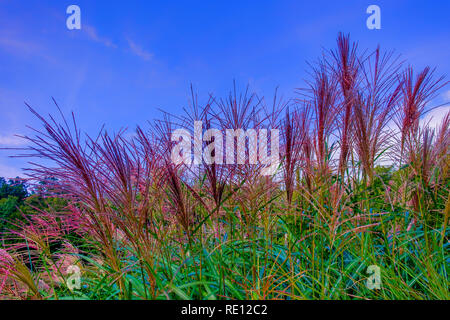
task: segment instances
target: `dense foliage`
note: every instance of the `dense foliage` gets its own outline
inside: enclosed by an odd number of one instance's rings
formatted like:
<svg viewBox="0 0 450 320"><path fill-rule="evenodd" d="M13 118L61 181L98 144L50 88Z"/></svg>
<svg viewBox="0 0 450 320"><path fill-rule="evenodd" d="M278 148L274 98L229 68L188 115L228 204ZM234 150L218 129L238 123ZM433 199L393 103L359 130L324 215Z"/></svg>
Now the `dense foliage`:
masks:
<svg viewBox="0 0 450 320"><path fill-rule="evenodd" d="M8 229L12 227L11 221L12 223L21 217L19 207L24 204L24 200L28 195L27 186L21 181L19 179L6 181L5 179L0 177L0 232Z"/></svg>

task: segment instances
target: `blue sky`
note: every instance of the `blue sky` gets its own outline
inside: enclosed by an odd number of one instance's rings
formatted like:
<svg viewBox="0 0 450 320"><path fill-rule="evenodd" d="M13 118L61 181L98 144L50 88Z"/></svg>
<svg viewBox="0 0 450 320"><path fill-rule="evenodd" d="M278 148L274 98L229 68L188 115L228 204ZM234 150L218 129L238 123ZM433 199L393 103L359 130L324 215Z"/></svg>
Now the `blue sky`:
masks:
<svg viewBox="0 0 450 320"><path fill-rule="evenodd" d="M437 67L437 74L450 75L450 29L448 18L450 11L450 1L355 1L170 1L89 1L0 0L0 147L18 146L21 142L13 136L30 132L26 125L36 126L37 122L25 107L24 100L43 114L56 112L50 97L55 98L64 112L74 111L81 129L93 134L104 124L110 130L116 131L122 127L133 128L157 117L159 108L176 114L187 104L191 82L202 98L209 93L223 96L231 87L234 78L241 87L248 85L259 94L271 97L276 86L284 96L292 96L295 88L303 87L307 69L306 61L315 61L323 48L333 48L339 31L351 34L352 39L358 41L361 48L374 49L378 43L385 49L393 49L416 68ZM16 176L26 164L21 160L7 158L12 152L0 151L0 176ZM66 25L66 7L76 3L81 9L81 30L67 30ZM369 30L366 26L366 9L371 3L381 7L381 30ZM448 86L436 100L436 104L450 100L450 92Z"/></svg>

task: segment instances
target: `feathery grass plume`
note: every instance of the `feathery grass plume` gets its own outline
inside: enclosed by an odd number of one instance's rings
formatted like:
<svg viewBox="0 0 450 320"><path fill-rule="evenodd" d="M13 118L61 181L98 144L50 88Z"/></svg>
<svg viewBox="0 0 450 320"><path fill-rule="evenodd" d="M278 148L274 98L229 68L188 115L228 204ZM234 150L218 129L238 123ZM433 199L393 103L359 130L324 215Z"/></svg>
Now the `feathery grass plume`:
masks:
<svg viewBox="0 0 450 320"><path fill-rule="evenodd" d="M313 103L315 119L314 120L314 130L313 134L314 138L314 150L315 150L318 172L319 176L326 178L330 175L330 164L329 162L331 150L329 148L329 140L331 132L334 130L336 113L336 91L335 83L327 75L325 69L321 68L321 70L316 71L315 86L313 89Z"/></svg>
<svg viewBox="0 0 450 320"><path fill-rule="evenodd" d="M438 129L436 135L432 149L434 153L433 157L436 163L436 167L434 173L436 184L440 179L441 183L445 183L445 179L449 178L450 153L449 154L450 142L450 111L448 111L445 116L444 116Z"/></svg>
<svg viewBox="0 0 450 320"><path fill-rule="evenodd" d="M337 49L330 51L332 61L327 62L333 71L333 75L338 83L339 101L341 106L338 119L339 124L340 144L339 171L342 180L344 180L347 163L352 147L353 118L354 120L353 110L357 95L360 69L359 62L364 59L359 55L357 43L350 41L350 36L339 33L337 40Z"/></svg>
<svg viewBox="0 0 450 320"><path fill-rule="evenodd" d="M431 161L430 156L432 140L434 135L426 125L422 129L419 122L422 115L430 109L429 104L432 99L436 96L437 92L447 84L444 80L443 76L435 79L433 70L428 67L425 68L414 77L414 72L412 67L408 67L402 74L402 90L401 105L396 115L395 121L399 128L400 134L399 142L400 148L399 153L400 165L406 164L404 172L404 195L411 199L413 209L416 215L423 216L427 210L425 206L428 192L428 180Z"/></svg>
<svg viewBox="0 0 450 320"><path fill-rule="evenodd" d="M430 67L426 67L414 77L414 70L410 65L401 75L402 90L401 107L397 114L396 121L397 125L400 129L401 135L401 152L408 152L408 148L414 148L415 138L416 140L419 128L419 120L424 113L428 111L429 108L428 103L435 97L437 92L447 84L442 76L436 79L434 77L434 70L430 69Z"/></svg>
<svg viewBox="0 0 450 320"><path fill-rule="evenodd" d="M181 163L177 164L172 161L171 154L172 149L176 142L171 139L172 134L175 126L180 126L176 122L172 120L173 116L165 112L163 120L157 120L154 125L154 130L161 144L162 148L160 152L163 156L164 171L163 178L165 182L163 186L165 189L167 198L165 202L165 206L170 214L173 215L184 231L184 234L180 236L179 240L183 241L186 236L189 244L193 240L191 237L195 227L195 223L201 221L200 207L204 210L209 213L211 209L194 188L194 184L191 180L195 179L195 175L192 175L186 163Z"/></svg>
<svg viewBox="0 0 450 320"><path fill-rule="evenodd" d="M305 102L305 108L310 108L311 112L307 116L312 123L307 137L305 137L303 149L306 162L305 174L309 185L313 184L316 191L328 186L331 178L332 170L330 161L332 157L333 150L330 146L330 137L336 128L336 120L339 109L336 104L337 102L337 83L332 74L330 77L330 71L325 62L321 61L318 65L312 67L312 80L308 81L308 88L298 90L302 97L298 100ZM323 189L320 198L323 199Z"/></svg>
<svg viewBox="0 0 450 320"><path fill-rule="evenodd" d="M375 172L375 162L389 147L389 142L392 136L386 127L393 116L398 107L398 102L400 98L402 84L398 82L397 75L401 66L397 58L393 56L393 52L382 53L379 47L363 61L359 61L360 65L359 69L362 77L362 84L356 96L354 103L354 127L355 150L363 170L363 176L369 186L372 184Z"/></svg>
<svg viewBox="0 0 450 320"><path fill-rule="evenodd" d="M304 167L301 162L303 161L302 157L303 153L302 153L306 139L309 130L308 115L309 110L303 106L301 110L295 110L291 113L288 107L286 110L286 115L281 126L282 130L281 136L283 140L283 152L282 156L283 160L283 168L284 186L286 191L286 195L288 203L291 204L295 186L296 174L301 167Z"/></svg>
<svg viewBox="0 0 450 320"><path fill-rule="evenodd" d="M204 105L200 105L198 101L198 95L194 93L191 85L191 103L189 109L185 109L181 124L184 129L191 133L194 139L198 139L197 135L201 133L202 141L194 141L193 147L194 149L194 158L196 154L200 155L201 159L194 159L198 164L194 163L191 170L193 175L200 182L204 181L201 186L206 186L206 191L208 195L212 200L216 209L218 209L227 191L226 187L230 177L233 175L234 165L223 165L225 162L225 155L219 154L223 149L224 145L223 141L217 141L221 144L219 150L216 150L216 136L206 137L207 132L220 129L218 123L214 121L214 112L212 109L215 99L210 95L208 100ZM211 153L209 155L213 161L205 161L203 154L205 149ZM201 127L195 128L195 122L201 123ZM225 132L219 131L224 136Z"/></svg>
<svg viewBox="0 0 450 320"><path fill-rule="evenodd" d="M60 191L61 196L70 195L68 200L75 201L80 208L79 212L83 218L85 230L88 230L92 239L101 250L107 262L116 274L121 274L121 254L116 245L116 239L117 232L136 231L138 227L132 228L135 221L134 212L137 185L132 186L132 179L137 169L134 165L129 155L131 146L121 136L122 132L112 138L105 132L101 132L95 140L88 137L82 140L73 117L73 131L63 116L63 125L59 124L51 117L51 124L30 107L31 111L42 121L46 132L41 132L34 138L25 137L30 141L32 146L27 149L33 152L32 156L52 161L58 166L54 167L39 165L30 170L31 177L39 181L40 177L50 177L54 178L52 187ZM128 218L128 229L123 230L123 224L116 224L122 222L124 218ZM118 282L120 287L124 287L123 281L119 277Z"/></svg>
<svg viewBox="0 0 450 320"><path fill-rule="evenodd" d="M248 85L243 92L239 92L234 81L233 89L226 98L215 99L212 111L212 117L226 137L228 132L231 134L239 132L245 134L252 130L256 133L266 120L265 115L261 112L264 107L263 98L257 97L255 93L250 93ZM233 170L233 174L230 178L230 184L237 186L243 179L247 183L251 183L251 178L257 176L259 165L250 163L250 159L257 157L257 150L252 150L247 142L245 142L243 152L239 151L239 142L234 136L230 144L225 140L224 149L231 157L232 164L228 164L229 161L226 161L228 167Z"/></svg>

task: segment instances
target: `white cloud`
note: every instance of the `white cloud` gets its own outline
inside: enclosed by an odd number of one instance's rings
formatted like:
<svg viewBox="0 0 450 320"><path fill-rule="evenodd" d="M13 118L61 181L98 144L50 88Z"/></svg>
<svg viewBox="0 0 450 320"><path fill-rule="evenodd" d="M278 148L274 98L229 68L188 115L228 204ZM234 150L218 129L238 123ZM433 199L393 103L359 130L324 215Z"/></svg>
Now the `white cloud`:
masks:
<svg viewBox="0 0 450 320"><path fill-rule="evenodd" d="M421 123L422 125L427 124L432 128L437 129L440 125L444 117L450 110L450 106L444 106L433 109L429 112L421 119ZM446 93L450 94L450 91Z"/></svg>
<svg viewBox="0 0 450 320"><path fill-rule="evenodd" d="M134 42L132 40L128 39L129 49L130 47L131 52L143 59L145 60L149 60L153 58L153 54L149 52L148 52Z"/></svg>
<svg viewBox="0 0 450 320"><path fill-rule="evenodd" d="M12 178L23 176L23 174L21 170L17 168L5 165L4 165L0 163L0 177L3 177L7 179Z"/></svg>
<svg viewBox="0 0 450 320"><path fill-rule="evenodd" d="M0 135L0 147L16 147L23 146L27 144L27 140L24 139L16 136L14 135Z"/></svg>

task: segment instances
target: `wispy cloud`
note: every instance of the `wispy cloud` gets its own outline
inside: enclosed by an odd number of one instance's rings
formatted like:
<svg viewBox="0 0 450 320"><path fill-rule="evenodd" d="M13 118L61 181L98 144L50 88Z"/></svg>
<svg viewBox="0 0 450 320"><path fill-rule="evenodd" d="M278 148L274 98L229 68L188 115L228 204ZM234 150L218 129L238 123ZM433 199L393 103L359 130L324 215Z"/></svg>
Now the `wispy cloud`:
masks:
<svg viewBox="0 0 450 320"><path fill-rule="evenodd" d="M443 106L434 109L427 113L421 121L422 126L423 125L427 125L432 128L436 129L441 125L442 121L445 116L450 110L450 106Z"/></svg>
<svg viewBox="0 0 450 320"><path fill-rule="evenodd" d="M97 30L92 26L84 24L83 26L82 24L82 29L84 32L89 38L91 40L98 43L102 44L107 47L116 48L117 46L109 39L99 36Z"/></svg>
<svg viewBox="0 0 450 320"><path fill-rule="evenodd" d="M4 35L0 35L0 47L10 51L10 52L15 53L29 54L41 49L40 47L32 43L19 40L16 38L12 39L14 38L5 37Z"/></svg>
<svg viewBox="0 0 450 320"><path fill-rule="evenodd" d="M14 147L23 146L27 144L27 142L25 139L18 137L14 135L0 135L0 147Z"/></svg>
<svg viewBox="0 0 450 320"><path fill-rule="evenodd" d="M34 39L26 37L16 32L0 30L0 51L2 51L17 57L24 58L30 58L39 57L53 63L54 59L51 54L49 54L43 45Z"/></svg>
<svg viewBox="0 0 450 320"><path fill-rule="evenodd" d="M147 61L152 59L153 58L153 54L145 50L140 46L130 39L126 39L128 40L129 47L132 53L143 59Z"/></svg>

